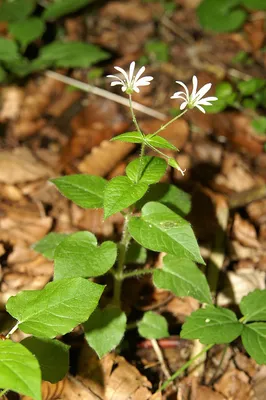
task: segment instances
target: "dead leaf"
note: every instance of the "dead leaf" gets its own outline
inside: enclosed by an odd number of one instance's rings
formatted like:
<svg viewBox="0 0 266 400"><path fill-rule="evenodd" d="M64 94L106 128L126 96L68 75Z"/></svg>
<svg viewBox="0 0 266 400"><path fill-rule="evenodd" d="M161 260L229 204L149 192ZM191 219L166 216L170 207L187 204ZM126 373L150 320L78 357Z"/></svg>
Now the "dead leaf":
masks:
<svg viewBox="0 0 266 400"><path fill-rule="evenodd" d="M115 142L103 141L99 147L93 148L91 153L82 160L78 167L79 171L83 173L91 174L101 176L105 176L122 160L134 149L135 145L130 143L120 142L119 141Z"/></svg>
<svg viewBox="0 0 266 400"><path fill-rule="evenodd" d="M24 147L19 147L12 151L2 151L0 154L0 182L2 182L10 185L24 182L28 182L37 180L43 178L47 178L53 175L54 173L49 167L40 162L36 159L28 148Z"/></svg>
<svg viewBox="0 0 266 400"><path fill-rule="evenodd" d="M265 284L266 272L264 271L254 270L254 268L246 268L240 270L236 272L228 271L226 277L226 281L221 292L220 291L217 297L217 304L220 306L226 306L230 304L239 304L242 298L248 294L256 289L265 290Z"/></svg>
<svg viewBox="0 0 266 400"><path fill-rule="evenodd" d="M217 392L206 386L200 385L196 385L192 386L191 400L207 400L209 396L209 398L211 400L226 400L226 398Z"/></svg>
<svg viewBox="0 0 266 400"><path fill-rule="evenodd" d="M215 389L226 397L226 399L243 400L251 400L252 393L252 389L249 383L249 378L243 371L239 371L236 369L232 369L224 374L214 386Z"/></svg>
<svg viewBox="0 0 266 400"><path fill-rule="evenodd" d="M0 122L3 123L8 121L9 120L16 120L19 114L21 106L23 101L24 95L24 91L20 88L16 86L9 86L5 88L4 88L2 93L2 97L1 101L2 105L0 112Z"/></svg>
<svg viewBox="0 0 266 400"><path fill-rule="evenodd" d="M148 22L152 19L152 15L150 10L148 6L144 3L139 2L134 0L130 2L126 1L112 1L107 3L105 7L102 8L101 13L102 17L109 17L117 19L118 18L125 21L129 22L140 23Z"/></svg>
<svg viewBox="0 0 266 400"><path fill-rule="evenodd" d="M232 232L233 238L237 240L244 246L254 248L260 248L260 243L258 242L257 235L255 228L250 222L241 218L239 214L235 214L234 219L232 226Z"/></svg>

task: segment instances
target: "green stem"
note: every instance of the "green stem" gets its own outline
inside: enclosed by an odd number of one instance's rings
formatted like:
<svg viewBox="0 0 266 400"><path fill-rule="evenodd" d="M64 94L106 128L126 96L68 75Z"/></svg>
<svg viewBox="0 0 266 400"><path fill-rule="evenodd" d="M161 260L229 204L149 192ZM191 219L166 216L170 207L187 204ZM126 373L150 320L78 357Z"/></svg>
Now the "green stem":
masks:
<svg viewBox="0 0 266 400"><path fill-rule="evenodd" d="M128 213L125 217L122 237L119 246L119 251L117 269L116 268L114 275L113 273L114 279L114 291L113 300L114 304L120 306L120 301L122 285L123 279L124 279L123 274L123 270L125 262L126 252L128 246L130 241L131 237L128 231L129 214L128 216Z"/></svg>
<svg viewBox="0 0 266 400"><path fill-rule="evenodd" d="M157 131L150 136L150 138L154 137L155 136L163 130L172 123L184 115L187 111L187 109L185 110L181 113L165 124L160 127Z"/></svg>
<svg viewBox="0 0 266 400"><path fill-rule="evenodd" d="M142 136L144 136L140 128L135 115L132 103L132 97L130 93L129 96L129 103L132 119L137 130Z"/></svg>
<svg viewBox="0 0 266 400"><path fill-rule="evenodd" d="M196 359L197 359L202 355L207 352L210 348L214 346L213 344L209 344L200 352L188 361L181 367L167 380L164 383L158 390L158 391L162 391L166 389L167 386L183 372L192 364L193 364Z"/></svg>
<svg viewBox="0 0 266 400"><path fill-rule="evenodd" d="M131 278L132 277L137 277L146 274L152 274L155 270L156 272L157 268L152 268L148 269L142 269L134 270L129 272L123 273L123 279Z"/></svg>
<svg viewBox="0 0 266 400"><path fill-rule="evenodd" d="M5 389L0 392L0 397L4 396L9 390L10 389Z"/></svg>

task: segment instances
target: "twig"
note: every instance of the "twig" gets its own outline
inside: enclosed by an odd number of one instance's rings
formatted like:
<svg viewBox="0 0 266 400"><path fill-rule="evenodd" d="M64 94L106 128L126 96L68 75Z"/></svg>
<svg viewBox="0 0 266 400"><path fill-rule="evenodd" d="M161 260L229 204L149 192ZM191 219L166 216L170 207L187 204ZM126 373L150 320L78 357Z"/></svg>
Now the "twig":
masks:
<svg viewBox="0 0 266 400"><path fill-rule="evenodd" d="M151 343L154 351L156 354L158 360L161 366L161 368L164 374L167 379L168 380L169 380L171 376L169 371L164 360L164 358L161 350L156 339L151 339ZM176 386L175 389L177 389Z"/></svg>
<svg viewBox="0 0 266 400"><path fill-rule="evenodd" d="M194 360L189 367L188 370L190 374L198 378L203 376L204 372L204 363L206 359L206 352L203 352L201 356ZM194 359L193 358L204 349L204 345L198 340L194 340L193 342L193 346L190 358Z"/></svg>
<svg viewBox="0 0 266 400"><path fill-rule="evenodd" d="M101 97L103 97L123 105L129 107L128 99L103 89L83 82L63 75L53 71L48 71L44 73L47 76L54 79L75 87L84 91L92 93ZM163 121L167 119L167 115L164 114L134 101L133 100L132 105L134 109L148 115Z"/></svg>

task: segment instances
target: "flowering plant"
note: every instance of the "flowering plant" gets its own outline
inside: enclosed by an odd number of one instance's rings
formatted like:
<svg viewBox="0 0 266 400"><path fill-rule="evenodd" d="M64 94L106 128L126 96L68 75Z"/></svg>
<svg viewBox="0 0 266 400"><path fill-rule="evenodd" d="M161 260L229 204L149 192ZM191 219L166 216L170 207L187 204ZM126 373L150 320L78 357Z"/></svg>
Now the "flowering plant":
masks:
<svg viewBox="0 0 266 400"><path fill-rule="evenodd" d="M141 86L149 85L153 78L149 76L143 77L145 66L135 73L135 63L131 62L128 73L119 67L114 67L122 76L109 75L113 80L111 86L121 85L122 91L127 93L135 130L116 136L112 140L140 144L140 157L127 164L125 176L118 176L107 182L103 177L87 175L72 175L52 179L53 183L62 194L79 206L87 209L104 208L104 219L120 212L124 218L122 237L118 244L108 240L98 245L96 237L90 232L84 231L70 234L50 233L35 245L35 250L54 261L54 279L41 290L33 291L22 291L8 300L6 308L16 322L0 343L0 387L13 390L30 396L37 400L41 399L41 378L53 382L62 379L68 369L68 347L55 338L68 333L80 323L89 346L101 357L118 346L130 325L120 297L124 280L151 274L155 287L171 291L177 296L192 296L205 306L191 314L182 327L181 337L188 339L198 339L205 346L195 357L191 359L161 386L162 390L214 344L229 343L240 336L247 351L258 363L266 363L266 290L257 290L242 299L240 309L243 315L240 319L230 310L217 307L213 304L213 297L206 278L197 265L204 264L196 238L190 225L185 218L190 210L190 196L172 184L159 183L168 165L185 174L175 159L164 153L162 149L178 150L172 144L158 134L189 110L195 107L205 113L204 106L218 98L214 97L203 98L212 85L208 83L197 92L197 78L193 76L193 86L191 94L184 83L177 81L184 88L184 92L176 92L171 98L183 100L180 107L181 113L163 125L155 133L144 135L136 118L132 104L132 94L139 91ZM156 340L169 335L166 318L153 312L145 312L141 320L133 322L140 335L151 340L158 352L158 346ZM165 253L161 268L145 266L146 250ZM103 282L110 286L110 279L103 280L106 274L112 277L110 289L113 298L105 298L105 308L100 307L99 302L105 288ZM10 337L18 328L31 336L19 343L11 342ZM147 147L161 157L144 155ZM25 376L22 371L26 368L30 372ZM101 284L97 283L97 277L101 277Z"/></svg>

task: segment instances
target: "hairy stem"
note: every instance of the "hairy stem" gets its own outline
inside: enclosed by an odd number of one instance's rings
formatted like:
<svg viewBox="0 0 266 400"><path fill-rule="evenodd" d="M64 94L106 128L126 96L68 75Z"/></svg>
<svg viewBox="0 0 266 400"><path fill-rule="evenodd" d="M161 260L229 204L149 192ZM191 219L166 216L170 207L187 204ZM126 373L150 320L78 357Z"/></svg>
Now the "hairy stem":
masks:
<svg viewBox="0 0 266 400"><path fill-rule="evenodd" d="M19 322L17 322L13 328L5 335L7 338L15 332L18 328Z"/></svg>
<svg viewBox="0 0 266 400"><path fill-rule="evenodd" d="M158 390L159 391L165 390L170 383L184 372L191 364L205 353L212 347L213 347L213 344L209 344L200 352L188 361L181 367L166 381L164 383Z"/></svg>
<svg viewBox="0 0 266 400"><path fill-rule="evenodd" d="M120 299L121 295L122 283L124 278L123 274L123 270L125 262L126 255L126 251L130 241L131 237L128 231L129 214L128 216L128 213L125 217L122 237L120 242L119 244L119 248L118 261L117 268L113 276L114 276L114 290L113 301L116 305L120 306Z"/></svg>
<svg viewBox="0 0 266 400"><path fill-rule="evenodd" d="M5 389L1 391L0 394L0 398L6 394L9 390L10 389Z"/></svg>
<svg viewBox="0 0 266 400"><path fill-rule="evenodd" d="M142 136L144 136L140 128L135 115L132 102L132 97L129 93L129 103L132 119L137 130Z"/></svg>
<svg viewBox="0 0 266 400"><path fill-rule="evenodd" d="M187 109L183 111L183 112L176 116L172 119L163 125L155 132L151 135L151 138L155 136L171 124L178 119L184 115L187 111Z"/></svg>
<svg viewBox="0 0 266 400"><path fill-rule="evenodd" d="M131 278L133 277L137 277L146 274L152 274L158 268L151 268L149 269L141 269L135 270L128 272L124 273L123 275L123 279Z"/></svg>

